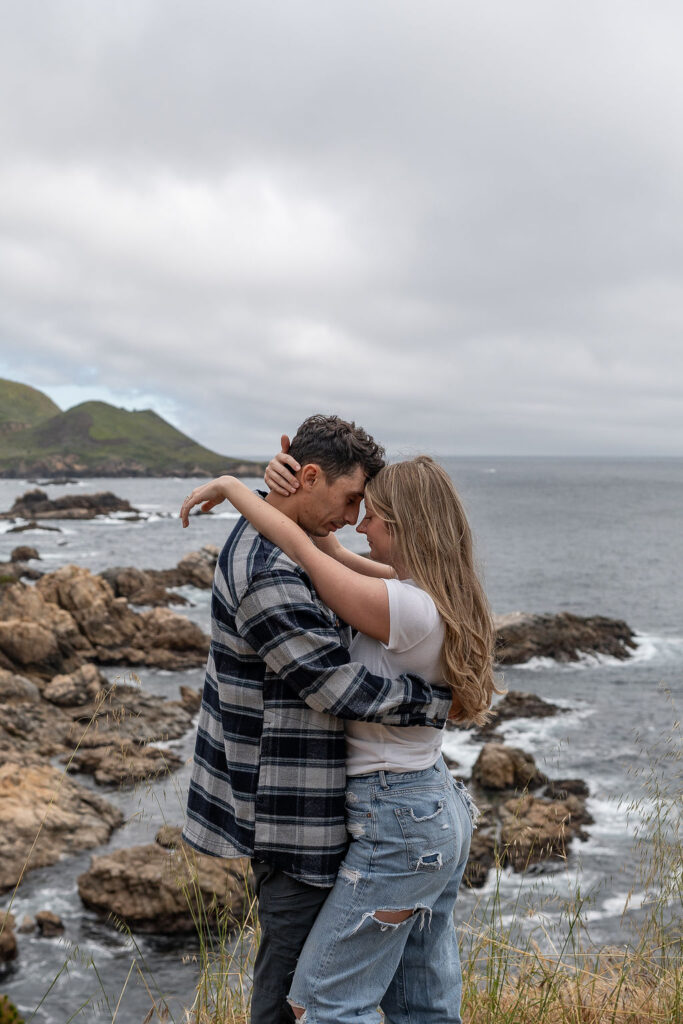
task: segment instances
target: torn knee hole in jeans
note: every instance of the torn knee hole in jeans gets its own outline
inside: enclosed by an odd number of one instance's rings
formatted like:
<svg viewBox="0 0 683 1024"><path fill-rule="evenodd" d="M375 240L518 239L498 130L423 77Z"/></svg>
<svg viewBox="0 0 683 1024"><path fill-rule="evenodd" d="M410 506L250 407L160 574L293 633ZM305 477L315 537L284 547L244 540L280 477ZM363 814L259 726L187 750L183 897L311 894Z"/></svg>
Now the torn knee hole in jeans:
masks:
<svg viewBox="0 0 683 1024"><path fill-rule="evenodd" d="M388 909L380 909L370 912L364 912L354 932L358 930L366 920L371 919L379 925L381 932L398 928L415 915L420 915L420 930L424 929L425 915L429 915L429 923L431 923L431 908L419 905L411 909L398 910Z"/></svg>

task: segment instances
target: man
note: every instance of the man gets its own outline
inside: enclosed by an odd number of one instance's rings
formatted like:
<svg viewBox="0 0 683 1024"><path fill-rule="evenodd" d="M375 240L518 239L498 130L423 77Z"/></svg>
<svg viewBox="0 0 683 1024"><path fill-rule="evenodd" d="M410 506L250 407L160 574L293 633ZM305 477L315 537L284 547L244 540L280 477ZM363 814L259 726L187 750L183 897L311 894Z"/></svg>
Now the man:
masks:
<svg viewBox="0 0 683 1024"><path fill-rule="evenodd" d="M212 636L183 838L199 851L223 857L252 856L262 936L254 971L251 1024L289 1024L295 1019L285 999L301 948L346 852L347 840L344 821L345 749L343 719L380 720L389 725L443 725L450 709L450 694L408 674L393 681L374 676L349 659L350 632L319 599L305 573L242 518L234 529L217 561L212 600ZM333 416L312 416L300 426L289 452L300 465L296 493L284 499L272 492L266 499L318 539L345 525L356 523L366 481L383 466L383 450L362 430ZM201 488L185 503L196 504Z"/></svg>

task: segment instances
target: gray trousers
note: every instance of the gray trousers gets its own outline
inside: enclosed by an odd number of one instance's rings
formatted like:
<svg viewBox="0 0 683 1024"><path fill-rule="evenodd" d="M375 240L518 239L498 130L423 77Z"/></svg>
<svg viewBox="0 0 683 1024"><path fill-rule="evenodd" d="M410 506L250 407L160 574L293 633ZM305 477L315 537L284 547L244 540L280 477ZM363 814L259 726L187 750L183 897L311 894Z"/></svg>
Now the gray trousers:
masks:
<svg viewBox="0 0 683 1024"><path fill-rule="evenodd" d="M252 860L252 864L261 930L260 946L255 960L251 1009L251 1024L291 1024L296 1019L286 1000L299 955L315 919L331 889L307 885L287 875L280 870L260 861Z"/></svg>

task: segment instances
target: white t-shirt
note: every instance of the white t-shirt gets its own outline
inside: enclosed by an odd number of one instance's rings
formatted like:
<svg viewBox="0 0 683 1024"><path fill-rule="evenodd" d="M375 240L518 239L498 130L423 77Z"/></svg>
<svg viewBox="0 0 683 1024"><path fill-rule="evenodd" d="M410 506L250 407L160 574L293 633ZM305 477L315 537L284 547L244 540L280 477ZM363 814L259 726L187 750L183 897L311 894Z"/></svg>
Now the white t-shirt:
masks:
<svg viewBox="0 0 683 1024"><path fill-rule="evenodd" d="M444 626L432 598L410 579L400 580L383 580L388 590L390 621L389 643L385 644L359 633L353 638L350 650L351 660L365 665L372 673L391 678L410 672L418 674L431 683L444 683L441 665L441 651L444 635ZM353 776L384 770L396 772L421 770L432 766L439 758L443 731L427 726L397 727L368 722L347 720L345 724L347 761L347 775Z"/></svg>

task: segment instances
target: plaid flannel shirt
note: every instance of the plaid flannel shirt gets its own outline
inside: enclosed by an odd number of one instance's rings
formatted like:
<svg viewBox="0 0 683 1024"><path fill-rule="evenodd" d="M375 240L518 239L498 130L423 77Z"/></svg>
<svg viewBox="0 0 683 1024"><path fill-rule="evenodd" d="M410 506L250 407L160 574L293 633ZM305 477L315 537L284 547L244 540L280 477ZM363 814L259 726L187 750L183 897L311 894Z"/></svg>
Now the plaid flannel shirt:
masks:
<svg viewBox="0 0 683 1024"><path fill-rule="evenodd" d="M350 632L318 597L307 575L244 519L239 520L217 562L212 595L212 636L200 713L183 838L199 851L222 857L254 856L311 885L332 886L348 845L344 819L345 789L345 742L343 718L373 720L392 725L444 725L450 708L450 693L409 674L392 680L374 676L362 665L349 663Z"/></svg>

